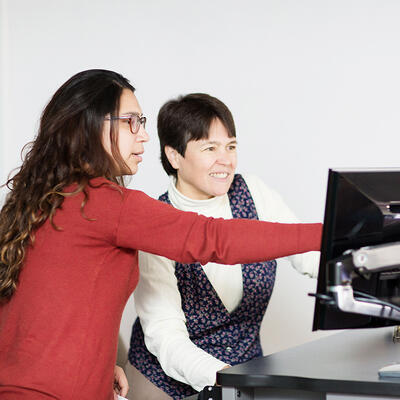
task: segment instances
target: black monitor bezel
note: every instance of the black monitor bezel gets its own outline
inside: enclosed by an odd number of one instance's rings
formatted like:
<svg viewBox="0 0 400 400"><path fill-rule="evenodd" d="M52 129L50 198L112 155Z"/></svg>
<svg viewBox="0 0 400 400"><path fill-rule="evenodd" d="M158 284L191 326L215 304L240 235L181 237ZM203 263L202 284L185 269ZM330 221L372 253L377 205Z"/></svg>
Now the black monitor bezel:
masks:
<svg viewBox="0 0 400 400"><path fill-rule="evenodd" d="M400 169L375 169L339 170L329 169L324 218L324 225L321 243L321 252L317 288L317 294L326 295L327 275L326 265L327 261L331 259L331 243L333 239L333 234L335 226L337 196L339 181L346 173L369 173L400 172ZM396 325L400 323L392 320L357 314L344 312L334 307L328 306L316 296L314 311L313 331L318 330L343 329L354 329ZM378 274L371 279L378 280Z"/></svg>

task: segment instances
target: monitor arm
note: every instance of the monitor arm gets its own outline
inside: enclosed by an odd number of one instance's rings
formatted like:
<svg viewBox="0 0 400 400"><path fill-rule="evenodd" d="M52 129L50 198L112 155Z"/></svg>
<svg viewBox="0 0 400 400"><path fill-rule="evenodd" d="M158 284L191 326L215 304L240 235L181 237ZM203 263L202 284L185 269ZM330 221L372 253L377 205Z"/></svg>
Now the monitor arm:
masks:
<svg viewBox="0 0 400 400"><path fill-rule="evenodd" d="M375 302L366 298L361 300L355 299L351 283L353 278L360 275L366 276L370 273L391 270L396 270L400 271L400 242L395 242L381 245L364 247L357 250L348 250L340 257L328 262L327 290L329 295L331 295L336 306L342 311L379 317L387 318L400 321L400 309L387 303L386 304Z"/></svg>
<svg viewBox="0 0 400 400"><path fill-rule="evenodd" d="M394 242L380 245L364 247L357 250L350 250L352 257L354 266L362 273L367 272L379 272L388 270L397 269L400 271L400 242Z"/></svg>

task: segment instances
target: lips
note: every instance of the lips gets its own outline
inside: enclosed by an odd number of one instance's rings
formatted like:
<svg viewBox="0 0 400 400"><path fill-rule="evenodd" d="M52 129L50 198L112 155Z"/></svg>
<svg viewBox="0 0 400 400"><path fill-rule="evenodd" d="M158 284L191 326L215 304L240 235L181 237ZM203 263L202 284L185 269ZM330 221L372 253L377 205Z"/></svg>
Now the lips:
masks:
<svg viewBox="0 0 400 400"><path fill-rule="evenodd" d="M130 155L135 158L139 161L142 161L142 156L144 152L145 151L141 151L143 152L133 153Z"/></svg>

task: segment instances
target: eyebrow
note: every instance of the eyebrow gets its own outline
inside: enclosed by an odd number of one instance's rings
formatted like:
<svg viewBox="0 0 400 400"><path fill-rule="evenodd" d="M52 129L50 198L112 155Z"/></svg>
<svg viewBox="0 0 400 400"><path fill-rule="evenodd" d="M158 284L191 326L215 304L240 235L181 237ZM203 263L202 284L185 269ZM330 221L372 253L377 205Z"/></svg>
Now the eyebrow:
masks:
<svg viewBox="0 0 400 400"><path fill-rule="evenodd" d="M207 145L212 144L218 145L222 143L218 141L205 141L203 145ZM235 139L227 143L227 145L233 144L237 144L237 140Z"/></svg>
<svg viewBox="0 0 400 400"><path fill-rule="evenodd" d="M130 111L122 113L120 113L124 116L135 116L133 115L141 117L143 116L143 113L136 112Z"/></svg>

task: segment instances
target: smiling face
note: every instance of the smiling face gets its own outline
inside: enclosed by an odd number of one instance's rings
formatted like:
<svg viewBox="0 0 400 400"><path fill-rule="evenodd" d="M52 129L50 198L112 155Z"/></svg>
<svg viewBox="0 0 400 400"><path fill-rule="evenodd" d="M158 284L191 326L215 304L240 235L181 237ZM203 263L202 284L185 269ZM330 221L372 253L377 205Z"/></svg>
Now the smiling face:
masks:
<svg viewBox="0 0 400 400"><path fill-rule="evenodd" d="M237 143L235 137L229 137L227 130L219 119L214 119L210 126L208 138L195 141L196 140L189 141L187 145L184 157L180 155L177 151L168 146L164 149L171 164L177 171L177 180L176 187L182 194L190 198L198 200L208 199L220 195L226 194L233 180L237 162L237 156L236 151Z"/></svg>
<svg viewBox="0 0 400 400"><path fill-rule="evenodd" d="M135 134L131 134L129 120L127 119L117 120L118 124L117 142L119 151L122 158L130 170L132 175L136 174L138 169L138 165L142 160L142 155L144 151L144 143L148 141L149 137L143 125L140 125L139 131ZM123 117L133 115L133 114L142 115L142 110L133 92L128 89L123 89L120 99L120 107L118 116ZM103 144L106 151L112 156L110 134L110 121L105 120L103 134Z"/></svg>

